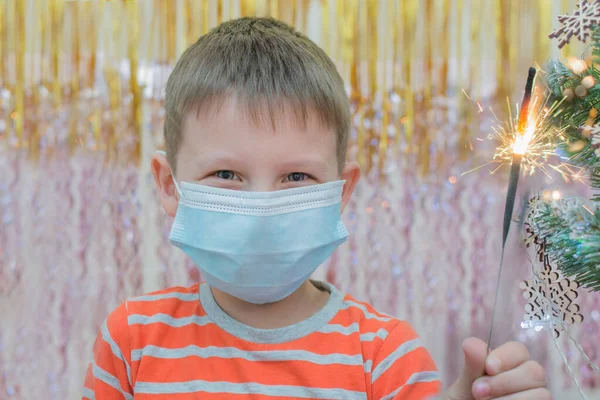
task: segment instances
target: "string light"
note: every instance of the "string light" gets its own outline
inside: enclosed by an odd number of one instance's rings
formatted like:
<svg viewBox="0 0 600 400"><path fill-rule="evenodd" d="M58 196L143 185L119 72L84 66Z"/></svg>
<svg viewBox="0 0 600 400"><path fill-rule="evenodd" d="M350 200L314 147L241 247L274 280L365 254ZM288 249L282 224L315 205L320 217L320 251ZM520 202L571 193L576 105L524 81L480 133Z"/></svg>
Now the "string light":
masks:
<svg viewBox="0 0 600 400"><path fill-rule="evenodd" d="M556 190L555 189L552 193L552 200L557 201L561 199L562 197L562 195L560 191Z"/></svg>
<svg viewBox="0 0 600 400"><path fill-rule="evenodd" d="M566 63L569 68L576 74L582 74L588 67L587 63L584 60L573 57L569 57Z"/></svg>
<svg viewBox="0 0 600 400"><path fill-rule="evenodd" d="M582 79L581 84L585 89L590 89L595 86L596 83L594 77L590 75L589 75Z"/></svg>

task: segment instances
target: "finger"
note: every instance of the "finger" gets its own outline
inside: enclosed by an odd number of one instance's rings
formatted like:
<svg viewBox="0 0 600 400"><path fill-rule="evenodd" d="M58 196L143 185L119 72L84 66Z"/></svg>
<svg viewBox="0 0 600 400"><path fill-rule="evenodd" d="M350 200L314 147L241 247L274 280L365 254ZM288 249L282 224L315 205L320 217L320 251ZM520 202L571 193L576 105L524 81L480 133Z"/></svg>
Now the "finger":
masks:
<svg viewBox="0 0 600 400"><path fill-rule="evenodd" d="M533 389L542 388L546 385L546 374L544 368L534 361L529 361L517 367L506 372L503 372L495 376L489 376L483 377L474 382L473 387L473 395L477 399L496 398Z"/></svg>
<svg viewBox="0 0 600 400"><path fill-rule="evenodd" d="M514 342L508 342L494 350L490 353L486 360L485 370L487 375L496 375L502 372L508 371L524 363L531 358L526 346L522 343L512 341Z"/></svg>
<svg viewBox="0 0 600 400"><path fill-rule="evenodd" d="M457 399L466 399L472 397L472 392L473 382L478 378L483 377L485 365L485 360L487 353L487 345L482 341L476 338L471 337L466 339L463 343L464 359L464 367L460 376L449 389L450 398Z"/></svg>
<svg viewBox="0 0 600 400"><path fill-rule="evenodd" d="M496 398L493 400L552 400L552 394L548 389L544 388L537 388L509 395Z"/></svg>
<svg viewBox="0 0 600 400"><path fill-rule="evenodd" d="M484 341L474 337L470 337L463 341L464 363L463 376L471 382L483 375L485 371L485 364L488 348Z"/></svg>

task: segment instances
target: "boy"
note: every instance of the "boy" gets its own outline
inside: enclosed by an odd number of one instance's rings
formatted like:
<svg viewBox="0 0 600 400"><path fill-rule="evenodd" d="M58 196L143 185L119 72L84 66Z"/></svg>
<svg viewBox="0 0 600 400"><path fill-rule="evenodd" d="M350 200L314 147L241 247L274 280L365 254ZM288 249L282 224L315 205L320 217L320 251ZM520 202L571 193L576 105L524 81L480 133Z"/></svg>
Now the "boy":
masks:
<svg viewBox="0 0 600 400"><path fill-rule="evenodd" d="M307 279L348 235L340 217L360 176L357 164L344 162L350 126L349 106L343 83L332 61L313 42L279 21L261 18L244 18L224 23L200 39L184 53L170 76L166 90L165 155L155 155L151 164L161 203L168 215L175 217L170 239L194 261L206 282L186 288L177 287L128 300L109 315L99 334L85 386L83 399L296 399L423 399L439 393L441 384L432 359L409 324L379 312L326 284ZM545 399L551 396L544 386L544 370L531 360L523 345L510 342L487 355L487 346L475 338L464 341L465 368L461 377L443 397L449 399Z"/></svg>

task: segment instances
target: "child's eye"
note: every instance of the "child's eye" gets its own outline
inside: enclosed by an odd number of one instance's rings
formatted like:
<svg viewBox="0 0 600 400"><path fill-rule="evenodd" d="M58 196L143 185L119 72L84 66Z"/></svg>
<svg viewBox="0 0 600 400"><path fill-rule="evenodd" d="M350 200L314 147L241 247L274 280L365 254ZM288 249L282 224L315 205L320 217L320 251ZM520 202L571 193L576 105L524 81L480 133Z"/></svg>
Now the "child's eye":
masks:
<svg viewBox="0 0 600 400"><path fill-rule="evenodd" d="M216 171L215 175L217 178L225 180L234 180L238 177L236 175L233 171L227 170Z"/></svg>
<svg viewBox="0 0 600 400"><path fill-rule="evenodd" d="M289 174L286 178L286 180L290 182L299 182L303 181L308 178L308 175L304 173L300 173L297 172Z"/></svg>

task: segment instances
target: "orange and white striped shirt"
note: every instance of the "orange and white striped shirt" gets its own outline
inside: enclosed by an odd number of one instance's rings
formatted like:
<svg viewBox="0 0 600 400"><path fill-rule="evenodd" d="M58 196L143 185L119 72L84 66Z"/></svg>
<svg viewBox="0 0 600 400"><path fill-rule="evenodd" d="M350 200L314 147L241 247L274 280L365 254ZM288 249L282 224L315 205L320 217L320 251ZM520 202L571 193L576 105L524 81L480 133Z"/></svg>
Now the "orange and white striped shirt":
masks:
<svg viewBox="0 0 600 400"><path fill-rule="evenodd" d="M110 314L99 333L94 350L94 358L87 373L83 399L109 400L124 399L147 400L230 399L342 399L346 400L399 399L424 399L439 393L441 385L433 360L409 324L378 312L368 304L359 302L326 283L314 282L318 287L331 293L326 306L306 320L288 327L267 330L253 328L236 321L220 309L206 283L196 284L188 288L177 287L129 299Z"/></svg>

